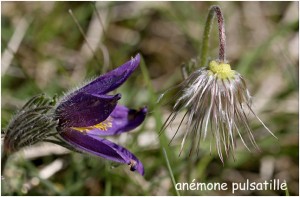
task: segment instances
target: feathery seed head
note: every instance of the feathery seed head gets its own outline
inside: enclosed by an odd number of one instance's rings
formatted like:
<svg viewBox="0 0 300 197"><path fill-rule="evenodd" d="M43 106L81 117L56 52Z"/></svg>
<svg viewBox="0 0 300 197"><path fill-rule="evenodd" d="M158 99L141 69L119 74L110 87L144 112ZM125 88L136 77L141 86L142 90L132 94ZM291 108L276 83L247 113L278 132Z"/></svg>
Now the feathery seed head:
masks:
<svg viewBox="0 0 300 197"><path fill-rule="evenodd" d="M190 154L194 151L199 152L199 147L202 139L210 138L210 145L215 144L216 149L222 162L225 160L223 158L224 152L228 158L230 152L234 151L236 144L236 136L238 135L245 146L249 150L248 141L257 149L259 149L256 143L248 121L247 112L251 112L273 136L273 134L255 114L251 107L251 97L244 80L239 73L231 69L229 64L211 61L209 67L201 68L195 71L186 79L180 85L181 88L179 96L173 108L173 111L165 123L163 129L170 125L180 111L186 110L185 114L177 130L178 131L184 121L186 124L186 130L181 145L181 153L184 147L187 137L191 135ZM248 140L245 140L245 133L247 134Z"/></svg>
<svg viewBox="0 0 300 197"><path fill-rule="evenodd" d="M197 68L190 63L183 71L187 72L192 70L196 70L188 76L188 73L184 73L185 80L180 84L180 91L177 95L177 99L172 112L164 124L162 130L169 126L174 120L180 111L186 111L175 134L171 141L172 141L184 121L186 124L186 131L182 140L180 154L182 151L186 140L189 135L191 136L190 150L190 154L195 150L199 151L200 142L210 136L210 146L214 142L216 149L221 160L223 162L223 157L224 151L228 158L230 152L234 152L236 144L236 135L238 135L245 146L249 150L247 141L244 140L244 133L246 133L251 144L258 149L248 121L247 112L251 112L260 122L270 134L274 135L265 125L254 112L251 107L251 97L244 80L240 74L236 71L232 70L230 65L226 62L226 46L225 23L220 6L215 5L210 7L203 36L200 63L194 62L194 64L203 66L207 63L209 39L214 17L216 15L218 24L219 36L219 57L217 61L211 61L207 67L203 67L197 70L192 68Z"/></svg>

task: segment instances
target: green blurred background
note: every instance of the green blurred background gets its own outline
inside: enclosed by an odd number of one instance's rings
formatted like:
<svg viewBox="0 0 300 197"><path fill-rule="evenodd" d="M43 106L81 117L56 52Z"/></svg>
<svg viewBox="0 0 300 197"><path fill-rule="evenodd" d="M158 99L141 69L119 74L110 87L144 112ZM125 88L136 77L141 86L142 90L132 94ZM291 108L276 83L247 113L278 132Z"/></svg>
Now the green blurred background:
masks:
<svg viewBox="0 0 300 197"><path fill-rule="evenodd" d="M2 2L1 11L1 51L2 55L1 70L1 127L5 128L15 111L33 96L43 92L50 96L56 94L60 96L68 90L79 85L86 80L117 67L139 52L144 60L139 68L122 87L116 91L122 94L121 102L131 108L138 108L147 104L150 111L145 123L134 131L114 137L113 140L123 145L135 154L144 164L146 173L144 177L130 171L126 165L112 167L111 163L95 157L70 152L63 148L52 144L44 143L31 146L13 155L7 164L2 182L2 195L176 195L162 149L166 149L172 172L177 182L216 182L231 184L233 182L256 182L275 179L286 180L289 195L299 195L299 142L298 63L299 24L298 2L113 2ZM274 139L253 117L250 122L261 151L248 152L238 138L237 144L236 161L229 157L223 165L215 152L210 153L208 143L204 143L198 156L185 153L178 157L182 135L177 135L173 143L168 147L169 140L173 135L181 119L177 117L172 128L167 129L162 135L158 136L159 129L171 110L174 95L167 95L171 102L160 107L155 103L159 95L169 88L181 82L180 65L199 55L203 30L209 7L214 4L218 5L222 8L225 19L227 42L227 57L232 67L244 76L253 97L253 108L258 115L275 134L279 140ZM180 195L232 195L231 190L225 191L180 191ZM218 54L218 35L215 26L211 36L210 59L216 59ZM234 195L286 195L286 191L237 191ZM88 40L89 46L69 13L70 8Z"/></svg>

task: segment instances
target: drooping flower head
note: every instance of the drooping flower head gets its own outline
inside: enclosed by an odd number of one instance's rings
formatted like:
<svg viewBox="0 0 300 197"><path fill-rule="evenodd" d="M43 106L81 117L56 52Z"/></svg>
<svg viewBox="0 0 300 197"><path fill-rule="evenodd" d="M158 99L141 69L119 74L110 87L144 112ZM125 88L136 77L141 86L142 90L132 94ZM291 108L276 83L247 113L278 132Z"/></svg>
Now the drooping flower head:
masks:
<svg viewBox="0 0 300 197"><path fill-rule="evenodd" d="M175 137L183 122L186 121L186 131L182 140L180 154L183 149L185 143L188 136L191 135L190 150L190 154L194 151L199 152L199 147L202 139L210 138L210 145L215 144L216 149L222 162L224 161L223 157L224 151L228 158L230 152L234 152L236 144L236 135L238 135L248 150L250 150L245 139L244 133L250 142L255 148L259 149L256 143L248 122L247 112L251 112L261 123L266 129L270 133L275 137L274 135L258 117L251 108L251 97L243 77L236 71L231 69L225 58L225 31L223 18L219 6L212 6L207 20L208 27L205 29L205 33L209 34L212 22L215 12L218 18L220 44L219 59L215 60L209 62L208 66L204 66L206 61L208 42L209 35L204 35L202 52L205 55L201 57L201 63L203 67L192 72L180 85L180 91L172 112L164 124L163 129L170 125L180 111L187 110L174 136Z"/></svg>
<svg viewBox="0 0 300 197"><path fill-rule="evenodd" d="M140 174L144 175L144 169L142 163L130 152L124 148L114 143L102 138L102 136L109 136L127 132L139 126L144 120L148 109L144 107L139 110L133 110L121 105L116 104L121 97L121 94L112 95L108 95L108 93L114 90L126 81L127 79L139 65L140 59L139 53L137 56L119 67L97 78L81 88L64 97L57 107L55 111L56 118L59 120L58 130L61 136L66 142L77 150L89 153L113 161L130 165L130 169L133 171L137 170Z"/></svg>
<svg viewBox="0 0 300 197"><path fill-rule="evenodd" d="M165 125L169 125L176 116L179 111L186 109L187 111L183 118L187 118L187 130L184 136L181 146L181 151L189 134L192 135L191 152L197 149L198 152L201 139L205 139L209 136L214 139L217 151L221 160L223 161L223 152L225 152L228 157L229 152L234 151L235 145L235 136L238 135L248 150L250 150L243 136L245 130L246 131L248 138L254 147L258 149L258 147L252 134L247 115L245 113L249 111L255 115L256 117L269 132L272 133L251 109L251 97L243 77L236 71L232 70L229 64L211 61L208 67L199 69L192 73L181 85L182 89L182 93L176 102L173 108L174 112L167 121Z"/></svg>

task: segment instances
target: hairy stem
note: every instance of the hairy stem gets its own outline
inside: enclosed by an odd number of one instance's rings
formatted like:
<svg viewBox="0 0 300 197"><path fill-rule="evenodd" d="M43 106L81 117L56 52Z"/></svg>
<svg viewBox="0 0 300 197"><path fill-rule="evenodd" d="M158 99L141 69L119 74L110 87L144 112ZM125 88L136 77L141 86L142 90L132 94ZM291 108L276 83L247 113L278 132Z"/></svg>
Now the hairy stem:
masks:
<svg viewBox="0 0 300 197"><path fill-rule="evenodd" d="M8 158L8 154L4 151L2 149L1 160L1 172L2 176L4 176L4 172L3 174L5 166Z"/></svg>
<svg viewBox="0 0 300 197"><path fill-rule="evenodd" d="M225 51L226 43L226 39L225 30L224 19L221 10L219 6L214 5L209 9L209 13L206 20L204 34L202 40L202 46L201 53L200 66L206 66L207 62L208 54L209 42L210 34L212 27L213 21L215 14L217 17L218 24L219 38L219 61L224 63L226 59L225 55L226 55Z"/></svg>

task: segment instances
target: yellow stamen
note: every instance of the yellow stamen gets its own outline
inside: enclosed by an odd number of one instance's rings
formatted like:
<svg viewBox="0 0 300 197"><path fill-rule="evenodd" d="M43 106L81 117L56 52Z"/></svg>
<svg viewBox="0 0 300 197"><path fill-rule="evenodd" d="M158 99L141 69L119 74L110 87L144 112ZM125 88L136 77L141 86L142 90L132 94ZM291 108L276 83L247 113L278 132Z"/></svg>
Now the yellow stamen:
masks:
<svg viewBox="0 0 300 197"><path fill-rule="evenodd" d="M99 129L103 131L105 131L109 130L107 129L112 127L112 119L113 118L109 117L107 119L102 122L92 126L88 127L71 127L71 128L80 132L81 132L85 133L90 131L91 130L95 129Z"/></svg>
<svg viewBox="0 0 300 197"><path fill-rule="evenodd" d="M217 77L221 79L225 79L229 78L229 79L233 77L235 72L234 70L231 70L231 68L230 64L220 63L219 63L215 61L211 61L209 64L209 68L210 70L213 74L217 74Z"/></svg>

